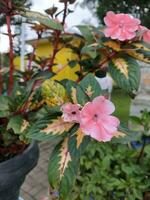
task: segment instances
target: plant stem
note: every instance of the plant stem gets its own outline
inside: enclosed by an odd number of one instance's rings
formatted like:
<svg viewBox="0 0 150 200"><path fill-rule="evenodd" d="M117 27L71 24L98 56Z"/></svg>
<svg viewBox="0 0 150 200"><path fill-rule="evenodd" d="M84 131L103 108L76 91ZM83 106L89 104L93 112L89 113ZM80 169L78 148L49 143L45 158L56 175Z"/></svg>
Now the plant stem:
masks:
<svg viewBox="0 0 150 200"><path fill-rule="evenodd" d="M43 32L37 32L38 37L37 40L36 40L34 45L33 46L33 50L31 55L29 61L27 68L30 72L31 69L31 66L34 59L35 53L36 50L40 39L41 39L42 33Z"/></svg>
<svg viewBox="0 0 150 200"><path fill-rule="evenodd" d="M51 71L52 66L53 66L56 55L58 51L59 40L60 38L61 32L59 31L55 31L55 40L54 47L51 59L50 60L48 66L49 64L49 71Z"/></svg>
<svg viewBox="0 0 150 200"><path fill-rule="evenodd" d="M51 59L50 60L48 65L49 67L49 71L51 71L52 66L53 66L56 55L57 54L59 50L58 51L59 42L61 34L61 31L57 31L57 30L53 33L55 33L55 40L54 47ZM62 24L63 27L65 25L65 21L67 16L68 0L66 0L64 3L64 10L63 17L61 25Z"/></svg>
<svg viewBox="0 0 150 200"><path fill-rule="evenodd" d="M141 150L139 156L137 158L137 164L139 164L141 159L143 155L146 144L146 138L143 138L143 142Z"/></svg>
<svg viewBox="0 0 150 200"><path fill-rule="evenodd" d="M13 39L11 29L11 15L7 15L6 18L7 28L9 40L9 49L10 47L9 52L9 60L10 68L9 75L9 79L8 92L7 90L9 96L10 94L11 96L12 88L13 90L14 80L13 76L14 70L14 65L13 61L14 59L13 44ZM11 10L12 4L11 6L11 1L12 0L8 1L8 5Z"/></svg>
<svg viewBox="0 0 150 200"><path fill-rule="evenodd" d="M113 52L109 55L108 55L106 59L104 59L101 63L100 62L96 68L94 67L86 74L83 75L78 78L77 82L79 82L90 72L92 72L97 71L95 70L100 68L106 63L110 60L117 55L117 52Z"/></svg>
<svg viewBox="0 0 150 200"><path fill-rule="evenodd" d="M2 62L0 62L0 96L2 94L3 88L3 83L2 70ZM2 58L0 58L0 61L2 61Z"/></svg>

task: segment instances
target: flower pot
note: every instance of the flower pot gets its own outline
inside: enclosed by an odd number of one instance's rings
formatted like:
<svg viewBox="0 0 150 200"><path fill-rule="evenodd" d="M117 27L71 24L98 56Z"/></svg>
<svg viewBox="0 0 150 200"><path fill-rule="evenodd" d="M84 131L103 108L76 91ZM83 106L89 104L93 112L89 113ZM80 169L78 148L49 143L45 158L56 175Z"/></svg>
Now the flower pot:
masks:
<svg viewBox="0 0 150 200"><path fill-rule="evenodd" d="M0 200L18 200L20 188L25 179L26 175L36 166L38 159L39 155L39 151L37 143L33 142L33 143L29 145L25 151L23 153L16 156L15 157L1 163L0 164Z"/></svg>

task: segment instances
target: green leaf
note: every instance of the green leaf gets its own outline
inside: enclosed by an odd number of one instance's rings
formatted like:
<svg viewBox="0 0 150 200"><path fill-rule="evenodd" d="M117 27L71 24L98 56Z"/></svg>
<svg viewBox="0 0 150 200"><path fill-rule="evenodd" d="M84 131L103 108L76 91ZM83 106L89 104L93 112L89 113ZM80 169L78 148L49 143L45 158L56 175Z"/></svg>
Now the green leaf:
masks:
<svg viewBox="0 0 150 200"><path fill-rule="evenodd" d="M90 100L92 100L96 97L102 94L102 91L100 86L94 75L90 73L91 74L89 74L86 76L85 77L79 84L80 86L88 97L89 97Z"/></svg>
<svg viewBox="0 0 150 200"><path fill-rule="evenodd" d="M8 126L7 124L7 129L13 129L14 133L18 134L22 132L21 128L22 129L23 122L24 120L22 116L14 116L10 118L9 121Z"/></svg>
<svg viewBox="0 0 150 200"><path fill-rule="evenodd" d="M0 111L8 111L10 107L11 103L11 101L9 97L7 96L2 96L1 94L0 99Z"/></svg>
<svg viewBox="0 0 150 200"><path fill-rule="evenodd" d="M126 55L123 55L112 59L109 63L109 70L112 77L117 83L119 86L120 87L129 92L136 91L137 91L139 86L140 80L140 69L139 65L136 61L136 60L131 57Z"/></svg>
<svg viewBox="0 0 150 200"><path fill-rule="evenodd" d="M74 183L78 168L78 162L76 163L72 158L69 151L68 144L69 138L67 137L59 144L56 147L52 153L52 154L49 161L48 170L48 176L50 185L55 191L59 191L59 196L60 200L65 200L71 191L72 188Z"/></svg>
<svg viewBox="0 0 150 200"><path fill-rule="evenodd" d="M133 122L139 125L142 125L142 121L140 117L134 116L130 116L129 119Z"/></svg>
<svg viewBox="0 0 150 200"><path fill-rule="evenodd" d="M21 15L28 18L29 19L35 21L37 21L46 26L53 29L62 31L63 29L62 25L59 23L49 18L48 16L38 12L32 11L24 11L26 12L21 12Z"/></svg>
<svg viewBox="0 0 150 200"><path fill-rule="evenodd" d="M90 98L88 96L80 86L78 84L77 89L77 99L78 103L84 106L86 103L90 101Z"/></svg>
<svg viewBox="0 0 150 200"><path fill-rule="evenodd" d="M123 136L119 136L115 137L112 139L112 143L117 143L126 144L132 141L135 141L139 139L140 137L140 135L136 132L129 129L123 125L121 124L119 128L119 132L123 133L124 134Z"/></svg>
<svg viewBox="0 0 150 200"><path fill-rule="evenodd" d="M68 82L67 80L66 87L67 93L71 101L75 104L79 103L78 102L77 97L77 85L78 87L77 83L71 80L69 80Z"/></svg>
<svg viewBox="0 0 150 200"><path fill-rule="evenodd" d="M82 54L86 54L90 56L91 58L95 59L97 55L96 48L94 46L88 45L86 46L84 46L81 51Z"/></svg>
<svg viewBox="0 0 150 200"><path fill-rule="evenodd" d="M12 104L12 103L11 99L7 96L2 96L1 94L0 99L0 116L1 118L9 116L11 112L10 111L10 107Z"/></svg>
<svg viewBox="0 0 150 200"><path fill-rule="evenodd" d="M69 141L69 151L71 155L71 156L74 160L78 160L80 157L84 152L90 141L90 137L87 136L83 133L82 132L80 129L81 128L75 127L78 130L74 130L70 131L75 133L74 134L73 133Z"/></svg>
<svg viewBox="0 0 150 200"><path fill-rule="evenodd" d="M79 25L81 26L77 26L77 27L80 31L85 39L88 43L89 44L93 43L94 39L94 35L92 33L92 28L89 26Z"/></svg>
<svg viewBox="0 0 150 200"><path fill-rule="evenodd" d="M67 93L71 101L76 104L77 103L81 104L82 105L83 105L87 102L89 101L89 97L85 94L84 90L80 87L81 86L73 81L69 80L66 85Z"/></svg>

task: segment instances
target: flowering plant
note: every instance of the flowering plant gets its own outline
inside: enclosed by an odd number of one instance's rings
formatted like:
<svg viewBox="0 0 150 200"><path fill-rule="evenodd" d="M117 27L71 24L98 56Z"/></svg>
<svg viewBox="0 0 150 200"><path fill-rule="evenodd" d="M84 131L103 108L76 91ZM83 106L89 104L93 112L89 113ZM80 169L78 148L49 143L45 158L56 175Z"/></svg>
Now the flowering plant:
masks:
<svg viewBox="0 0 150 200"><path fill-rule="evenodd" d="M57 18L57 8L51 8L46 11L46 15L12 6L11 0L5 1L1 0L6 14L10 44L12 43L12 37L10 29L10 17L15 14L20 14L25 17L30 21L37 21L41 24L36 24L32 27L37 33L39 40L46 29L53 37L53 49L50 58L36 60L35 55L35 50L37 45L34 45L33 52L30 56L29 65L21 78L23 78L23 85L17 77L17 87L14 94L11 84L8 91L8 96L1 96L2 107L1 114L2 127L12 132L21 135L20 140L27 139L34 139L42 141L47 140L57 140L58 143L51 155L48 170L49 181L51 188L59 192L59 199L66 199L73 185L77 172L79 160L89 142L93 139L103 142L113 140L113 142L128 142L131 140L130 133L127 129L121 126L119 119L112 115L115 109L114 104L103 96L103 92L99 84L95 78L95 74L100 73L106 74L108 72L119 86L131 95L135 95L138 89L140 80L140 68L137 60L150 63L150 50L149 46L150 40L149 30L140 25L140 21L127 14L116 14L112 12L108 12L104 20L106 27L80 26L77 27L80 31L82 35L78 46L72 43L73 38L73 34L68 34L64 29L66 16L69 12L68 5L76 1L67 0L60 0L64 5L64 12L62 22L59 22ZM78 77L77 81L68 80L56 81L55 74L60 73L61 69L54 71L56 54L61 50L62 46L71 49L78 57L74 60L69 60L67 64L72 68L79 64ZM14 66L12 57L13 51L11 44L10 52L10 81L12 83ZM38 64L36 70L31 64L33 60ZM58 44L62 42L61 46ZM16 107L13 106L17 103ZM49 78L53 76L53 79Z"/></svg>

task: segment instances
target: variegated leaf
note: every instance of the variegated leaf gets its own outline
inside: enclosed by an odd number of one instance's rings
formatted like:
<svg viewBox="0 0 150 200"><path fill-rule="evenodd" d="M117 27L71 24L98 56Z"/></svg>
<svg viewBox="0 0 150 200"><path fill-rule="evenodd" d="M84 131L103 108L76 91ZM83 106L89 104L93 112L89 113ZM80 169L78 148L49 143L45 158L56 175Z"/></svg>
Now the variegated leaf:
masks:
<svg viewBox="0 0 150 200"><path fill-rule="evenodd" d="M80 130L82 129L78 129L78 131L76 133L77 137L76 135L77 141L77 149L78 149L83 141L85 134Z"/></svg>
<svg viewBox="0 0 150 200"><path fill-rule="evenodd" d="M64 134L68 133L73 126L74 124L72 123L64 122L62 118L63 117L58 117L55 119L48 119L51 117L47 117L46 119L39 120L38 122L33 125L30 129L28 133L28 137L31 138L42 141L46 140L55 139L62 137Z"/></svg>
<svg viewBox="0 0 150 200"><path fill-rule="evenodd" d="M103 45L112 49L115 51L117 51L117 52L121 51L120 43L116 41L110 40L103 42Z"/></svg>
<svg viewBox="0 0 150 200"><path fill-rule="evenodd" d="M28 121L24 119L22 122L21 128L20 131L21 133L25 131L29 126L30 125Z"/></svg>
<svg viewBox="0 0 150 200"><path fill-rule="evenodd" d="M126 52L131 56L139 60L140 61L147 62L145 63L150 63L150 47L147 47L146 44L138 42L133 43L131 45L131 49L130 49L127 51Z"/></svg>
<svg viewBox="0 0 150 200"><path fill-rule="evenodd" d="M78 103L77 98L77 92L76 88L72 87L71 88L71 97L74 104L77 104Z"/></svg>
<svg viewBox="0 0 150 200"><path fill-rule="evenodd" d="M81 88L84 92L89 98L89 100L93 100L96 97L100 95L101 95L102 91L100 86L93 74L88 74L79 84ZM80 98L80 96L78 93L78 98Z"/></svg>
<svg viewBox="0 0 150 200"><path fill-rule="evenodd" d="M78 167L78 161L77 163L72 160L69 150L68 144L69 140L69 137L66 137L61 143L57 145L51 155L48 167L48 173L49 181L51 188L55 190L55 191L59 191L59 199L64 200L66 199L73 186Z"/></svg>
<svg viewBox="0 0 150 200"><path fill-rule="evenodd" d="M50 79L49 79L45 81L44 82L42 85L42 95L44 100L47 104L48 105L50 106L61 105L64 103L65 103L66 99L67 99L66 92L65 88L59 83Z"/></svg>
<svg viewBox="0 0 150 200"><path fill-rule="evenodd" d="M136 61L136 60L131 57L127 55L119 55L121 56L112 59L109 63L109 71L113 79L117 82L118 86L124 89L129 92L137 91L139 86L140 80L140 69L139 65Z"/></svg>
<svg viewBox="0 0 150 200"><path fill-rule="evenodd" d="M64 121L62 117L58 117L57 119L53 119L47 126L47 127L42 130L43 133L48 134L57 135L55 134L60 135L63 134L61 133L68 132L70 130L73 125L73 123L65 122Z"/></svg>
<svg viewBox="0 0 150 200"><path fill-rule="evenodd" d="M20 134L26 130L24 129L27 129L29 125L29 121L28 123L25 119L24 120L22 116L18 115L19 116L14 116L9 119L9 122L7 126L7 129L11 129L15 132L13 133Z"/></svg>
<svg viewBox="0 0 150 200"><path fill-rule="evenodd" d="M128 66L129 68L128 64L125 59L121 58L116 58L112 59L112 61L118 70L123 74L124 74L124 75L126 78L127 80L129 77L129 71Z"/></svg>
<svg viewBox="0 0 150 200"><path fill-rule="evenodd" d="M66 137L63 142L62 145L62 146L60 150L60 159L61 157L59 164L60 168L59 166L60 177L60 181L64 175L64 173L68 165L68 164L71 160L70 151L69 153L68 143L69 139L70 138Z"/></svg>

